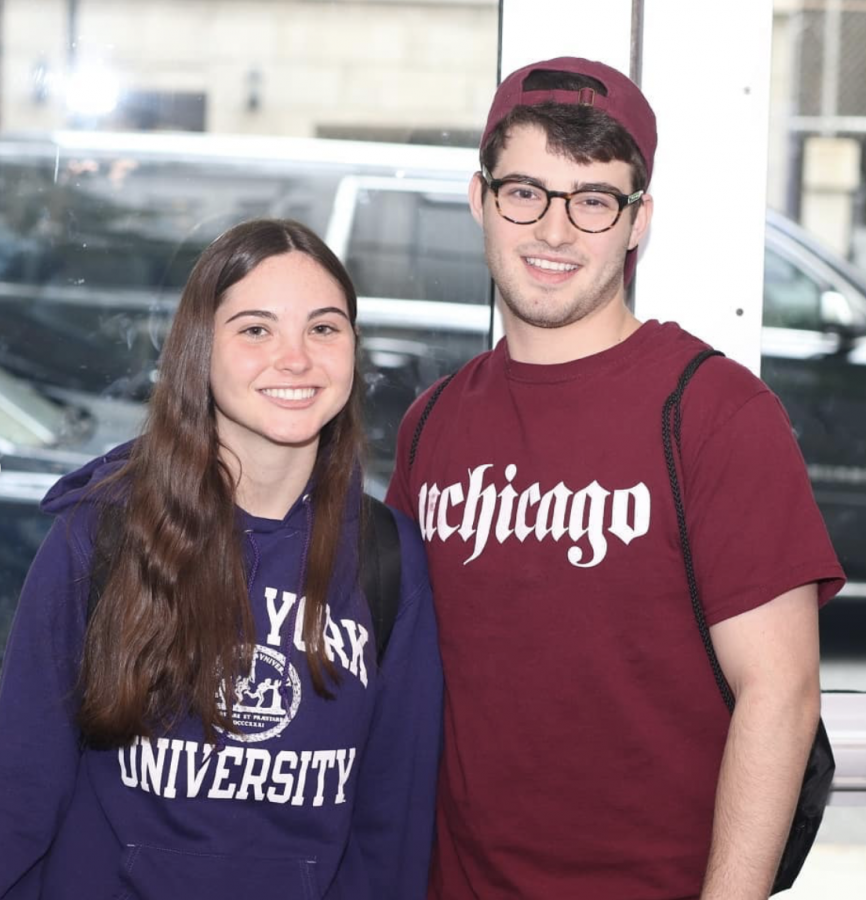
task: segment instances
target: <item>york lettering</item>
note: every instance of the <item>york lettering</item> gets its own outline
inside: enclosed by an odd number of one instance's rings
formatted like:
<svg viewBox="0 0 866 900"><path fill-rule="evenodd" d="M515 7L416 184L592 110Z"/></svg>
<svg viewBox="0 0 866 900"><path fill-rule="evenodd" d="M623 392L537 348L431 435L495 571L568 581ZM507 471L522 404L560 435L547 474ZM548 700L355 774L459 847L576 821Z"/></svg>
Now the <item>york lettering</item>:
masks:
<svg viewBox="0 0 866 900"><path fill-rule="evenodd" d="M366 688L368 681L364 652L369 636L367 629L359 623L349 619L341 619L338 624L331 616L331 610L327 605L324 632L325 651L327 656L359 679ZM285 590L279 591L273 587L266 587L264 591L269 622L268 644L280 648L282 641L281 632L297 603L292 639L295 647L301 654L307 651L302 635L305 603L305 597L298 599L296 594ZM345 630L345 637L341 628Z"/></svg>

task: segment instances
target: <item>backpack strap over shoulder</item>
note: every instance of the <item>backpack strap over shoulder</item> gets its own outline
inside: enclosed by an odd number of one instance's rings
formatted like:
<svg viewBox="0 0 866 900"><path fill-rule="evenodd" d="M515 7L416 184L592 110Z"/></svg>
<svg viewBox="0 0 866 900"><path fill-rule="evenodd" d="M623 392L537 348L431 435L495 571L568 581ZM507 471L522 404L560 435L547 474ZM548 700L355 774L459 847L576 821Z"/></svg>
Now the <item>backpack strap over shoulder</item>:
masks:
<svg viewBox="0 0 866 900"><path fill-rule="evenodd" d="M408 463L408 469L411 470L416 456L422 432L431 413L433 408L444 390L457 373L453 372L439 382L430 397L422 412L415 429L410 447Z"/></svg>
<svg viewBox="0 0 866 900"><path fill-rule="evenodd" d="M818 832L832 786L835 764L832 747L823 720L819 720L817 730L806 765L793 819L770 893L775 894L792 886L800 871ZM681 456L681 401L686 386L699 367L712 355L723 355L719 351L705 350L690 361L683 372L675 389L666 400L663 412L662 431L665 456L677 518L680 540L695 620L719 691L729 711L733 713L736 700L722 670L714 649L700 599L686 524L685 512L675 462L671 432L671 416L673 412L673 433L678 452Z"/></svg>
<svg viewBox="0 0 866 900"><path fill-rule="evenodd" d="M396 520L392 512L385 504L365 493L362 503L362 538L360 568L360 582L370 608L375 632L378 664L382 663L397 614L400 596L401 566L401 554L399 536Z"/></svg>
<svg viewBox="0 0 866 900"><path fill-rule="evenodd" d="M713 356L723 356L722 352L707 348L695 356L686 366L675 389L665 401L662 417L662 434L665 457L677 519L681 547L693 611L703 645L712 669L717 686L726 705L731 712L734 707L734 697L717 658L710 636L699 594L686 523L685 511L676 466L671 436L672 428L671 417L673 413L673 436L676 443L677 453L681 455L681 403L686 386L702 364Z"/></svg>

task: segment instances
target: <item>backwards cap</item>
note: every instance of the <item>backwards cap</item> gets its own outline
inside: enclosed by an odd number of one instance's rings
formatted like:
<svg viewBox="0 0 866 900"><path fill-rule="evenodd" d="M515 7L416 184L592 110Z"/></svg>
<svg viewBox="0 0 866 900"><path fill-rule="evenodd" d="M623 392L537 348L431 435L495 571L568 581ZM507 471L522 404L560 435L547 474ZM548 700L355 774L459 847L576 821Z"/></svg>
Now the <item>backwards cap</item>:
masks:
<svg viewBox="0 0 866 900"><path fill-rule="evenodd" d="M512 73L499 85L493 100L481 141L481 149L485 147L497 125L517 106L536 106L547 103L567 105L586 105L602 110L621 124L634 140L643 158L647 171L647 184L651 178L657 141L656 119L652 109L639 88L622 73L600 62L571 57L559 58L530 64ZM578 90L524 90L524 83L529 75L542 71L587 76L603 84L607 91L606 96L588 86ZM630 282L638 256L635 249L628 252L625 269L625 282Z"/></svg>

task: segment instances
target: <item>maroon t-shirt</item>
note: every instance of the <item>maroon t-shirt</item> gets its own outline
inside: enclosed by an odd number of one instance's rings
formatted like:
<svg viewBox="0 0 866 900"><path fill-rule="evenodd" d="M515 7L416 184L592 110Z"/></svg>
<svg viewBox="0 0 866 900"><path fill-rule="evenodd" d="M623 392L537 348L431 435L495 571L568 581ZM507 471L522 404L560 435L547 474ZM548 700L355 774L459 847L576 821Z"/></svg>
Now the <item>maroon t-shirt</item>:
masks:
<svg viewBox="0 0 866 900"><path fill-rule="evenodd" d="M594 900L670 900L698 895L710 842L714 794L729 719L698 635L687 589L661 439L661 409L687 362L705 346L675 325L648 322L626 341L600 354L563 364L531 365L510 361L504 341L463 368L445 389L426 423L411 472L407 466L412 435L430 392L413 404L401 427L396 471L387 500L419 521L428 551L446 680L445 747L440 777L437 843L430 892L435 899L588 897ZM747 370L728 359L712 358L698 371L684 395L681 481L700 591L709 624L751 609L801 584L818 581L821 603L840 589L844 579L821 519L789 421L775 396Z"/></svg>

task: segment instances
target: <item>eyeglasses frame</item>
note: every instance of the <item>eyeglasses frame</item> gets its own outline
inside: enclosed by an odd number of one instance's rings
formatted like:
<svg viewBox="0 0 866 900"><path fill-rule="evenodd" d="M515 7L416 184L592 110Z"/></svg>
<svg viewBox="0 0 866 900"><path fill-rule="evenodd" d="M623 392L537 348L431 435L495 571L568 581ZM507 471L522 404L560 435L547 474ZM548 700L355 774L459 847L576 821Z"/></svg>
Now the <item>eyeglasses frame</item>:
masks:
<svg viewBox="0 0 866 900"><path fill-rule="evenodd" d="M552 199L559 198L564 199L567 218L573 226L584 233L597 234L610 230L616 226L625 208L630 206L642 198L645 193L643 189L636 191L629 195L610 189L585 190L581 189L571 192L551 191L532 179L523 178L494 179L483 166L478 174L494 194L495 203L498 214L505 220L518 225L528 225L537 223L545 216L551 205ZM537 218L526 221L518 221L504 214L499 205L498 191L505 183L527 184L544 192L547 197L547 205ZM582 228L573 220L570 210L570 202L573 197L582 193L602 193L614 198L619 206L618 212L613 222L604 228L596 230Z"/></svg>

